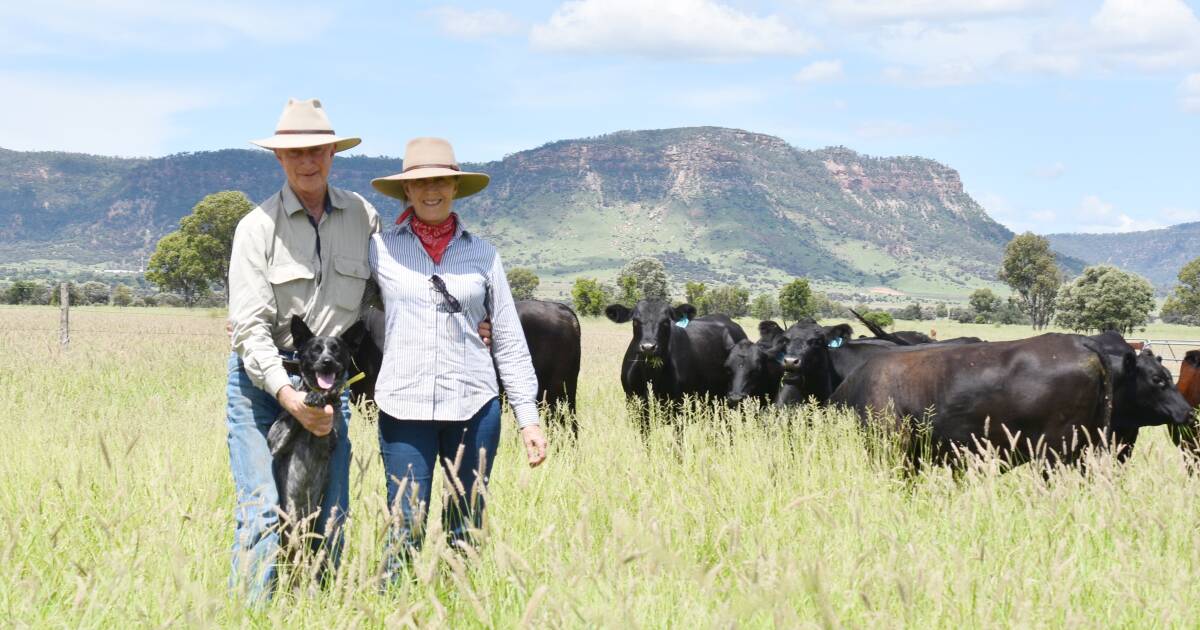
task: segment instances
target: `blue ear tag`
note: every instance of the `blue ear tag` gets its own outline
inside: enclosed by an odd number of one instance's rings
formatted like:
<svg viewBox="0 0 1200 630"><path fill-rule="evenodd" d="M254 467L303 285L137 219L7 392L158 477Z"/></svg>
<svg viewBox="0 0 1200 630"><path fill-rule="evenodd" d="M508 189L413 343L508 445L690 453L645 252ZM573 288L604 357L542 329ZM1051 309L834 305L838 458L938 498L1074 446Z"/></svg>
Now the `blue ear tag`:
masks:
<svg viewBox="0 0 1200 630"><path fill-rule="evenodd" d="M838 337L831 341L827 344L829 348L838 348L842 346L844 341L844 337Z"/></svg>
<svg viewBox="0 0 1200 630"><path fill-rule="evenodd" d="M675 322L675 326L682 328L687 328L690 320L686 316Z"/></svg>

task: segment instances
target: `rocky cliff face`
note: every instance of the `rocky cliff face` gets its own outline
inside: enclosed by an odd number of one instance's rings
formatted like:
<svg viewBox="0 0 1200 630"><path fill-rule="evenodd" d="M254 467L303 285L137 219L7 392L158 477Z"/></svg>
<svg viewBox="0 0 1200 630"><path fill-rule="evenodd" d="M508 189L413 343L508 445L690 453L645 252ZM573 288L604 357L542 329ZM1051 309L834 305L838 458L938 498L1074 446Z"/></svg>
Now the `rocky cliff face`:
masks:
<svg viewBox="0 0 1200 630"><path fill-rule="evenodd" d="M910 289L967 287L993 275L1010 232L990 219L965 191L955 170L922 158L871 158L841 147L810 151L798 149L775 137L738 130L706 127L613 133L602 137L555 142L489 163L463 165L492 175L492 185L483 193L462 201L458 209L466 221L499 245L509 264L533 266L544 278L611 275L630 257L649 254L664 260L677 280L740 281L764 287L797 275L861 285L887 285ZM0 152L0 260L53 255L83 261L110 260L145 252L207 193L228 189L244 190L255 201L274 193L282 182L275 160L266 152L231 150L134 160L60 154ZM356 157L336 159L333 183L365 194L386 217L398 214L397 202L374 194L369 179L400 170L399 159Z"/></svg>

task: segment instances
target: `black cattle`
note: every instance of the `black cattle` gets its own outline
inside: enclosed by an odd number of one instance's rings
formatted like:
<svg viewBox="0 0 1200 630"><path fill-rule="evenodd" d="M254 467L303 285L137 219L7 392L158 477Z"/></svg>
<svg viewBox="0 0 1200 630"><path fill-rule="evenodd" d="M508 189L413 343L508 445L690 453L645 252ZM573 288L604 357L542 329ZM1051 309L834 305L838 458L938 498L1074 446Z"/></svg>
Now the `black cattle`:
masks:
<svg viewBox="0 0 1200 630"><path fill-rule="evenodd" d="M383 360L382 350L386 325L383 309L367 308L361 319L364 323L369 334L364 335L356 351L352 356L352 369L364 376L350 384L352 401L373 406L374 391Z"/></svg>
<svg viewBox="0 0 1200 630"><path fill-rule="evenodd" d="M605 312L609 319L618 323L632 322L633 334L622 361L620 378L626 397L647 400L651 390L656 399L673 403L681 401L685 395L726 396L729 386L729 377L723 365L730 351L737 342L747 338L741 327L724 315L711 315L695 319L687 317L695 313L694 307L685 304L674 308L665 303L642 300L632 309L620 304L609 305ZM686 322L686 327L675 324Z"/></svg>
<svg viewBox="0 0 1200 630"><path fill-rule="evenodd" d="M924 453L941 463L955 462L962 452L975 452L987 444L1013 464L1044 454L1051 462L1073 462L1087 445L1103 443L1112 427L1114 384L1108 356L1097 340L1077 335L1047 334L1025 340L961 345L929 345L873 355L838 387L830 401L851 406L867 421L874 414L874 425L903 438L911 464L916 466ZM1158 406L1159 393L1139 391L1134 399L1138 414Z"/></svg>
<svg viewBox="0 0 1200 630"><path fill-rule="evenodd" d="M1122 462L1130 455L1141 427L1167 424L1171 428L1184 425L1190 421L1192 407L1179 390L1175 388L1170 372L1161 364L1161 358L1157 357L1147 348L1138 353L1118 332L1110 331L1091 337L1108 359L1111 380L1113 384L1113 407L1110 435L1119 448L1118 457Z"/></svg>
<svg viewBox="0 0 1200 630"><path fill-rule="evenodd" d="M747 398L757 397L768 403L774 401L780 388L783 371L782 361L787 342L783 329L774 321L762 321L759 325L760 339L753 343L746 339L737 342L726 359L725 366L730 378L730 387L726 398L732 403L737 403Z"/></svg>
<svg viewBox="0 0 1200 630"><path fill-rule="evenodd" d="M784 374L781 387L776 398L776 406L783 406L802 403L811 397L822 403L826 402L843 379L873 354L897 348L896 344L883 340L872 339L858 340L851 339L852 329L847 323L833 326L822 326L811 320L803 320L789 328L785 334L788 339L783 360Z"/></svg>
<svg viewBox="0 0 1200 630"><path fill-rule="evenodd" d="M577 431L577 423L574 416L576 409L578 376L581 362L581 339L580 324L573 310L564 304L538 300L519 300L515 304L529 350L538 382L538 399L544 402L552 412L561 400L571 417L569 422L573 431Z"/></svg>
<svg viewBox="0 0 1200 630"><path fill-rule="evenodd" d="M898 331L894 333L889 333L857 312L853 309L847 309L871 331L875 338L888 341L901 346L937 343L953 344L970 343L981 343L981 339L977 337L960 337L939 341L928 335L917 331Z"/></svg>

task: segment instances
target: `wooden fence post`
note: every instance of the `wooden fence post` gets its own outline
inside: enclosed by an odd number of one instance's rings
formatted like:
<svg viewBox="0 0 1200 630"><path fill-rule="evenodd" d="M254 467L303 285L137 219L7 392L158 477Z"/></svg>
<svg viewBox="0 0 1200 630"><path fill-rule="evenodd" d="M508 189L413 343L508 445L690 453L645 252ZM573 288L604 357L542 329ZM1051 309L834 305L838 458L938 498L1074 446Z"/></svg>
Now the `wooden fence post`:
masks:
<svg viewBox="0 0 1200 630"><path fill-rule="evenodd" d="M69 344L70 337L69 330L69 296L68 283L64 282L60 284L60 345L65 349Z"/></svg>

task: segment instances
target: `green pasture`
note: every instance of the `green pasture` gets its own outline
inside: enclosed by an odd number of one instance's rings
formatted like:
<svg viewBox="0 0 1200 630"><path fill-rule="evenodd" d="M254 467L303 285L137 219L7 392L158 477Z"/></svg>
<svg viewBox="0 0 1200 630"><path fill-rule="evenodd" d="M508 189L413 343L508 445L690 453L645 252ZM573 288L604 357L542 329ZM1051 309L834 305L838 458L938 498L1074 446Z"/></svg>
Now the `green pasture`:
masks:
<svg viewBox="0 0 1200 630"><path fill-rule="evenodd" d="M222 313L165 309L74 308L70 349L58 348L57 309L0 306L0 390L6 411L0 424L7 448L0 460L0 615L4 627L261 627L980 628L1195 628L1200 622L1200 482L1160 428L1146 431L1129 463L1120 467L1103 453L1089 462L1086 475L1070 469L1044 475L1033 465L1000 475L994 462L979 462L957 476L938 468L907 479L884 450L868 447L849 414L808 407L781 413L694 406L676 427L658 425L645 443L628 418L617 375L629 328L600 320L585 320L578 441L552 430L550 459L538 470L525 466L510 417L495 469L484 541L466 563L446 551L433 517L429 544L417 562L415 579L382 591L377 580L387 515L374 421L358 414L353 418L352 502L346 553L335 583L324 589L302 581L261 610L246 611L226 591L234 504L224 429L225 340ZM939 338L968 334L995 339L1027 336L1028 328L901 322L897 328L937 328ZM1197 329L1154 327L1146 336L1200 338Z"/></svg>

